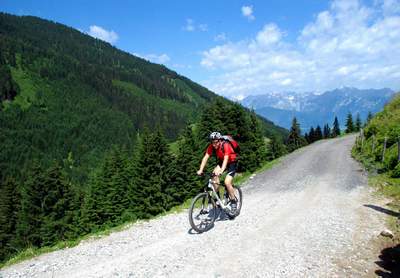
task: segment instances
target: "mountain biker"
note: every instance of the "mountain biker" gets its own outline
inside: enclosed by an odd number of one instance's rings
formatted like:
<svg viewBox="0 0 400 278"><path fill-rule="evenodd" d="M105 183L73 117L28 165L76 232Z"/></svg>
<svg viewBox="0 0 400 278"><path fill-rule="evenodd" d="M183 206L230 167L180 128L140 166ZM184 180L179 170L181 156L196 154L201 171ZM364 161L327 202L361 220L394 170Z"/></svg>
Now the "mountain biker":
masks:
<svg viewBox="0 0 400 278"><path fill-rule="evenodd" d="M227 190L229 195L231 207L232 209L236 209L237 203L232 185L233 179L237 169L237 155L230 144L224 140L222 135L218 132L212 132L209 137L209 139L211 142L207 148L204 156L201 162L199 170L197 172L198 176L202 174L205 167L210 156L211 156L214 152L218 160L218 165L214 168L213 173L215 174L214 181L215 190L218 192L219 182L219 176L227 169L227 174L224 181Z"/></svg>

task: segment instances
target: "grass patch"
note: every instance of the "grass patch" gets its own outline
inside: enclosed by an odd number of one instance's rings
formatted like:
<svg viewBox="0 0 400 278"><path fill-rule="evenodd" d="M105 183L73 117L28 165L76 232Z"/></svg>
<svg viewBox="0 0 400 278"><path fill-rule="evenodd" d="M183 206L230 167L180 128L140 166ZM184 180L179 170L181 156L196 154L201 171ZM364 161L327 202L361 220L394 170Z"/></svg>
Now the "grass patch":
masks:
<svg viewBox="0 0 400 278"><path fill-rule="evenodd" d="M38 91L38 87L33 80L32 76L20 69L15 68L11 68L11 73L14 80L16 81L20 88L20 92L19 93L14 100L14 103L18 104L23 110L27 109L29 107L36 97L36 92Z"/></svg>
<svg viewBox="0 0 400 278"><path fill-rule="evenodd" d="M382 173L384 174L374 175L369 178L369 183L378 190L378 192L382 194L384 196L389 197L393 200L392 204L400 208L400 179L398 178L391 178L388 173Z"/></svg>

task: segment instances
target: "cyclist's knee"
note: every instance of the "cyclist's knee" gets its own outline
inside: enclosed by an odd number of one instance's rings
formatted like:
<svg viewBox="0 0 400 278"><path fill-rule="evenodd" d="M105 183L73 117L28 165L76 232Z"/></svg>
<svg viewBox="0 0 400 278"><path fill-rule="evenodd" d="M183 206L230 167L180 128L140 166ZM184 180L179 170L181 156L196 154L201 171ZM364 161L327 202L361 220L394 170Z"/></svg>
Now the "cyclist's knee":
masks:
<svg viewBox="0 0 400 278"><path fill-rule="evenodd" d="M225 182L224 180L225 185L230 186L232 186L233 178L232 176L228 175L225 177Z"/></svg>

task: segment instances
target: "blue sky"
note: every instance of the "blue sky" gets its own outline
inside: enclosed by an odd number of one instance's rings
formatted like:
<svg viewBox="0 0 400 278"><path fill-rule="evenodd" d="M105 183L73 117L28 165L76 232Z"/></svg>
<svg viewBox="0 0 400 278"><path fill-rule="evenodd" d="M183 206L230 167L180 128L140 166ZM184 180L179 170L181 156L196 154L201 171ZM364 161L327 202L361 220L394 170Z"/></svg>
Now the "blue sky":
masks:
<svg viewBox="0 0 400 278"><path fill-rule="evenodd" d="M319 92L343 86L352 86L362 88L376 88L389 87L396 90L400 89L400 0L344 0L324 1L320 0L240 1L228 0L172 1L110 1L0 0L0 11L21 15L32 15L62 23L109 42L119 48L157 63L161 63L218 93L227 97L236 98L268 92L309 91Z"/></svg>

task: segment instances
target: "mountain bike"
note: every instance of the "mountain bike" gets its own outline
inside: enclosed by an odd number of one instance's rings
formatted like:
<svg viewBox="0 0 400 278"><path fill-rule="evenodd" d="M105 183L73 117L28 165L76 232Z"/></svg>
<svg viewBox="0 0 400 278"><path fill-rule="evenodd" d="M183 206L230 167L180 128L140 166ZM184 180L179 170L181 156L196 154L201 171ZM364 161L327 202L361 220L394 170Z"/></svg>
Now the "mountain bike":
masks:
<svg viewBox="0 0 400 278"><path fill-rule="evenodd" d="M224 184L223 183L224 193L222 198L220 198L219 190L218 193L214 187L214 183L213 179L216 175L212 174L208 174L209 178L204 187L204 192L202 192L193 198L189 211L189 221L192 228L199 233L205 232L213 227L215 221L222 211L225 212L229 219L233 219L240 214L243 200L242 190L233 184L234 194L237 202L236 209L232 209L229 195Z"/></svg>

